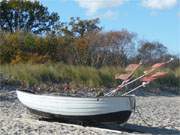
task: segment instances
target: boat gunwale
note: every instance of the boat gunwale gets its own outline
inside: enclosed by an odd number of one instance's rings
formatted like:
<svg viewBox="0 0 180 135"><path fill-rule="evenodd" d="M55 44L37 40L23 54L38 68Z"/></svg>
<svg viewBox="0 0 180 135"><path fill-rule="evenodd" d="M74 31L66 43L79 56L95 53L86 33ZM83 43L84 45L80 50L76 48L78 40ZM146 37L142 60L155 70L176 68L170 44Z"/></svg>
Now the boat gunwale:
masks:
<svg viewBox="0 0 180 135"><path fill-rule="evenodd" d="M135 95L131 95L121 96L106 96L92 97L88 96L90 97L82 96L70 96L56 95L41 94L37 94L30 91L20 90L16 90L16 94L18 91L20 92L32 95L41 96L55 97L70 98L85 98L83 99L87 98L90 99L94 99L109 98L126 98L124 97L128 98L132 98L136 96Z"/></svg>

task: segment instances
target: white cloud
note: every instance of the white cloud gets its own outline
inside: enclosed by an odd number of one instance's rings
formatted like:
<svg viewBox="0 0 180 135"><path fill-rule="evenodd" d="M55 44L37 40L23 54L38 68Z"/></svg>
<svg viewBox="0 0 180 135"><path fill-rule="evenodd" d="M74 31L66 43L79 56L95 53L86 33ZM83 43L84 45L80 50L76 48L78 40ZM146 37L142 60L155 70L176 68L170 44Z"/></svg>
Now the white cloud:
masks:
<svg viewBox="0 0 180 135"><path fill-rule="evenodd" d="M103 17L106 18L115 18L113 17L117 16L117 12L110 10L109 10L103 14Z"/></svg>
<svg viewBox="0 0 180 135"><path fill-rule="evenodd" d="M119 15L117 11L108 10L104 12L103 13L103 14L98 13L93 16L93 17L98 18L96 17L103 19L101 18L106 19L116 20L117 19Z"/></svg>
<svg viewBox="0 0 180 135"><path fill-rule="evenodd" d="M161 10L168 9L173 7L177 4L177 0L142 0L142 2L143 6L151 9L156 9Z"/></svg>
<svg viewBox="0 0 180 135"><path fill-rule="evenodd" d="M123 4L124 1L127 1L125 0L76 0L74 1L78 2L79 6L85 9L86 9L86 13L89 15L94 15L96 14L98 10L103 9L109 9L107 10L114 8L114 7L118 7L119 5ZM106 13L109 14L111 16L110 14L112 14L112 10L111 12L107 13L109 12Z"/></svg>

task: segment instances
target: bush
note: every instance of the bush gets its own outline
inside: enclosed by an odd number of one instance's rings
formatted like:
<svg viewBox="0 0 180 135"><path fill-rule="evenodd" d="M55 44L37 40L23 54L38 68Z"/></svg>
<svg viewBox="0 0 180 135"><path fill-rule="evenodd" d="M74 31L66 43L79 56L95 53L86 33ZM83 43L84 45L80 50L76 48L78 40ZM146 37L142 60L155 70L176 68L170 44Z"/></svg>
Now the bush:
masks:
<svg viewBox="0 0 180 135"><path fill-rule="evenodd" d="M0 45L0 62L1 64L5 63L9 63L13 60L12 59L16 57L16 53L17 49L15 46L7 45Z"/></svg>

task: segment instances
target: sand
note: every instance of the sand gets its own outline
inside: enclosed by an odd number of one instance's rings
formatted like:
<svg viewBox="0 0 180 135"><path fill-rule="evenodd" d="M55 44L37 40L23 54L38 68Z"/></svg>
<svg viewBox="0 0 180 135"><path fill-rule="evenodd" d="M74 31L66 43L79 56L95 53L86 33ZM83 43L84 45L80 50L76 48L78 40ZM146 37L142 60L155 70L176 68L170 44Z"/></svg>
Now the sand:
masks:
<svg viewBox="0 0 180 135"><path fill-rule="evenodd" d="M175 134L180 135L180 96L172 94L164 94L157 96L154 94L145 93L146 96L136 96L137 104L136 111L132 114L129 120L123 127L115 123L109 124L89 125L83 126L75 124L59 122L51 121L40 120L31 116L28 110L18 101L15 90L12 88L1 88L0 91L0 135L107 135L116 135L120 134L124 135L149 134Z"/></svg>

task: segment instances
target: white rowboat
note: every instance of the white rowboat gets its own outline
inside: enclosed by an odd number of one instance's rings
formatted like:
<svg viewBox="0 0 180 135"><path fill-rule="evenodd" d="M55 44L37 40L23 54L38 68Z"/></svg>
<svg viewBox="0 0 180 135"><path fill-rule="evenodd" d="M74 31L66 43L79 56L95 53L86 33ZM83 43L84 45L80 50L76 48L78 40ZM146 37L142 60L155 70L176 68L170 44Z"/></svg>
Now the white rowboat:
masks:
<svg viewBox="0 0 180 135"><path fill-rule="evenodd" d="M71 119L82 121L86 121L109 122L116 122L123 123L127 121L135 108L135 97L133 96L123 96L115 97L117 96L107 97L77 97L63 96L41 95L34 94L26 91L21 91L17 90L17 96L20 101L21 102L28 108L41 115L45 114L51 117L58 119L58 118Z"/></svg>

